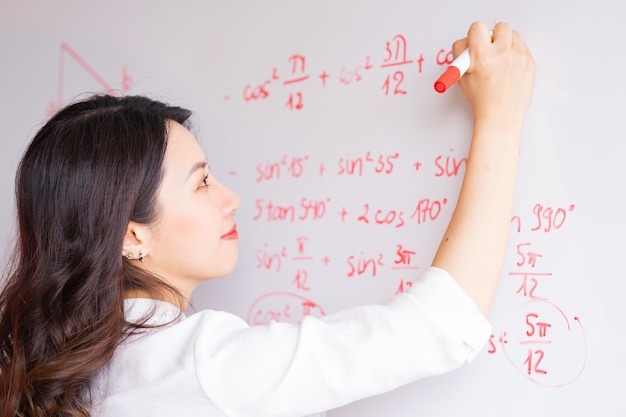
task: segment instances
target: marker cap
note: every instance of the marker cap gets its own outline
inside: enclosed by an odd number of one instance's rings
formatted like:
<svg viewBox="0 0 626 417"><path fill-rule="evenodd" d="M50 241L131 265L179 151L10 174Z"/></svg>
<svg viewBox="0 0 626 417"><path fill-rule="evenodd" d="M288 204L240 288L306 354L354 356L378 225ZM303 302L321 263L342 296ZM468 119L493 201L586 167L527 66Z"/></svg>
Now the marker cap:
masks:
<svg viewBox="0 0 626 417"><path fill-rule="evenodd" d="M446 70L436 81L434 85L435 90L439 93L443 93L452 85L457 81L458 81L461 75L459 69L454 66L449 66Z"/></svg>

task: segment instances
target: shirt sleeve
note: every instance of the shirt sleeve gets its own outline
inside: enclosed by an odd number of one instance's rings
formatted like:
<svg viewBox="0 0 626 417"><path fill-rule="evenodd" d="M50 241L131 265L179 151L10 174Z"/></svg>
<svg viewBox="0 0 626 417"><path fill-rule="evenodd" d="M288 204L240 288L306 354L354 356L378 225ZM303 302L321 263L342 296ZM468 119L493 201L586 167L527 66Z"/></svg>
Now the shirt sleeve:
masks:
<svg viewBox="0 0 626 417"><path fill-rule="evenodd" d="M320 318L306 316L300 324L276 323L250 327L242 320L226 313L215 312L204 318L195 349L198 380L210 400L228 417L297 416L338 407L356 400L388 391L421 378L448 372L472 360L479 353L490 337L491 328L474 303L446 272L437 268L430 268L404 293L397 295L387 304L355 307Z"/></svg>

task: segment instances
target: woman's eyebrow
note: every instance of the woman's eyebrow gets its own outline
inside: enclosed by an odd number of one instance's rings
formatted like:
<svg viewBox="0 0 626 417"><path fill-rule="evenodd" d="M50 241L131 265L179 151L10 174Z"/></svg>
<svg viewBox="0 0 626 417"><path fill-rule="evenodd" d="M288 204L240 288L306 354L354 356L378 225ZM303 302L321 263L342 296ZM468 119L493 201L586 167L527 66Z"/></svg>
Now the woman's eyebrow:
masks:
<svg viewBox="0 0 626 417"><path fill-rule="evenodd" d="M186 179L184 180L187 181L197 170L204 169L208 165L206 161L202 161L194 164L191 168Z"/></svg>

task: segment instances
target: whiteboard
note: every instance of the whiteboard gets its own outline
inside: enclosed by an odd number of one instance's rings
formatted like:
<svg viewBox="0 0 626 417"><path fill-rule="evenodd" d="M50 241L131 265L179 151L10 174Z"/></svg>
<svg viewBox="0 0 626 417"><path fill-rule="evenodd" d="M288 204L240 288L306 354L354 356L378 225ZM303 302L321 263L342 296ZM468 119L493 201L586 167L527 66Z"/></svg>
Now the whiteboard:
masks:
<svg viewBox="0 0 626 417"><path fill-rule="evenodd" d="M433 82L446 66L452 41L464 36L471 21L506 21L522 33L536 58L536 90L524 130L509 250L492 312L493 336L486 348L472 364L447 375L425 379L391 392L327 412L328 416L456 416L462 414L489 416L624 415L622 374L626 374L624 308L625 205L623 161L626 147L623 127L625 86L621 74L626 65L621 30L626 6L612 0L582 1L399 1L194 1L23 2L3 0L0 4L0 109L3 141L0 216L4 257L9 254L14 231L13 184L15 169L25 145L52 110L88 93L144 94L193 109L195 131L216 177L240 195L243 204L236 215L240 234L240 263L231 276L203 284L194 295L194 307L228 310L255 324L266 320L297 321L305 314L327 314L355 304L383 302L408 286L428 266L455 204L471 134L471 115L457 88L441 95L434 92Z"/></svg>

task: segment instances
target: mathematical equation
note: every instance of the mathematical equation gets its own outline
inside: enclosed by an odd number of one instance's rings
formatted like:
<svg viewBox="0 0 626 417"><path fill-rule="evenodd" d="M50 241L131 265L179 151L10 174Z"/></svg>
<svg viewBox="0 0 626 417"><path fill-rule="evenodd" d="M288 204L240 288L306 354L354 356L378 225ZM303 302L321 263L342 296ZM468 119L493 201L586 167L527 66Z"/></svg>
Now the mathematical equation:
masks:
<svg viewBox="0 0 626 417"><path fill-rule="evenodd" d="M517 308L508 321L505 329L491 335L487 348L488 355L502 354L511 365L523 375L535 383L546 386L562 386L572 383L583 373L587 360L587 344L583 324L579 316L569 314L541 293L543 280L557 278L552 271L541 269L542 261L547 255L535 249L531 238L520 242L513 241L515 263L513 267L503 273L503 279L513 279L519 281L515 295L523 299L523 304ZM310 272L316 265L326 269L332 263L344 279L381 279L394 281L393 293L398 294L411 287L417 273L422 267L415 262L417 251L411 244L401 243L381 245L381 250L373 253L357 250L341 258L319 249L311 250L311 239L303 234L287 245L277 245L267 242L255 252L256 269L288 277L293 290L263 294L257 298L249 308L247 320L252 324L262 324L272 320L297 322L307 315L321 316L325 314L323 306L307 296L320 278ZM510 221L514 236L521 236L523 231L542 240L567 226L570 217L575 211L575 204L564 207L549 207L537 202L522 215L514 215Z"/></svg>
<svg viewBox="0 0 626 417"><path fill-rule="evenodd" d="M545 254L534 249L532 242L524 240L515 244L515 262L513 268L505 273L509 278L518 281L519 285L515 293L526 301L511 317L505 329L497 336L493 333L489 342L488 353L492 355L501 350L510 364L532 381L540 385L557 387L566 385L576 380L584 370L587 360L587 344L584 329L580 317L569 315L555 303L541 293L542 281L557 279L552 271L540 268ZM527 217L517 215L512 218L513 235L519 235L523 231L537 234L550 235L565 227L571 214L575 212L575 204L564 207L549 207L538 203L533 206L531 214Z"/></svg>
<svg viewBox="0 0 626 417"><path fill-rule="evenodd" d="M398 229L408 227L413 224L421 224L437 221L449 205L449 199L445 197L422 196L402 207L382 207L367 201L354 206L354 199L350 202L351 206L328 197L313 197L309 195L296 196L289 194L280 197L280 201L265 197L259 197L254 200L254 212L252 220L256 222L279 223L291 223L314 222L329 219L346 223L353 222L361 224L386 226ZM337 157L335 163L314 162L308 155L289 156L285 154L273 161L266 161L255 165L255 184L272 183L287 179L297 181L331 176L335 178L359 178L370 175L381 176L392 179L398 172L398 168L407 169L417 175L431 175L435 178L454 179L463 174L467 163L467 156L459 155L452 147L447 153L436 155L427 160L419 160L413 156L405 158L398 152L383 154L365 150L361 155L355 156L346 155Z"/></svg>
<svg viewBox="0 0 626 417"><path fill-rule="evenodd" d="M283 155L271 161L260 162L255 165L255 183L279 181L286 178L299 179L308 176L322 177L326 175L332 174L338 177L362 177L369 174L389 176L395 173L399 167L409 166L414 172L421 172L428 167L433 176L447 178L456 177L463 173L467 163L467 156L456 154L454 148L450 148L448 153L435 156L431 161L423 161L412 155L409 160L403 159L398 151L384 154L366 150L359 156L344 155L336 158L335 162L331 164L313 161L306 155Z"/></svg>
<svg viewBox="0 0 626 417"><path fill-rule="evenodd" d="M348 255L343 259L336 259L329 252L317 257L309 251L311 240L308 236L298 236L292 245L272 249L269 243L256 251L256 268L290 277L293 292L271 292L263 295L253 302L248 312L247 320L251 324L262 324L273 320L297 322L307 315L324 315L324 309L317 303L304 295L311 290L317 278L310 273L312 265L318 264L326 268L336 262L343 271L343 276L349 279L366 278L375 278L383 273L388 280L394 271L400 272L395 293L399 293L411 286L414 279L407 279L404 275L421 269L415 262L416 249L399 243L392 247L388 247L386 251L369 254L360 251Z"/></svg>
<svg viewBox="0 0 626 417"><path fill-rule="evenodd" d="M324 89L333 85L338 86L348 86L359 83L368 77L378 72L380 77L379 92L385 96L403 96L408 94L411 85L408 81L411 76L423 73L425 65L432 63L439 67L449 65L453 60L452 51L448 48L442 48L433 56L425 57L424 53L409 54L408 39L402 34L397 34L380 44L381 59L374 59L371 54L364 56L361 62L343 66L332 70L322 68L313 72L309 72L311 65L306 55L295 53L287 56L283 65L275 66L268 70L266 76L245 84L239 96L245 103L251 103L269 100L275 96L279 98L285 108L291 111L300 111L305 109L307 100L302 86L309 84ZM231 100L231 94L223 96L225 101Z"/></svg>

